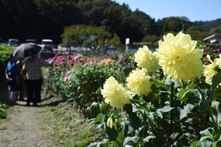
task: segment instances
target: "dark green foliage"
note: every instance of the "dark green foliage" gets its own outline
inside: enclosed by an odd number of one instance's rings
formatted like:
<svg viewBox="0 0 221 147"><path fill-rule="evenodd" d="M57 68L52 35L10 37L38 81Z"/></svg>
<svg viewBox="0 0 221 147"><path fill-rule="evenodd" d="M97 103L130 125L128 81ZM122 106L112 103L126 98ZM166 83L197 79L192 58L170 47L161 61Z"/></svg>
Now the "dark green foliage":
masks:
<svg viewBox="0 0 221 147"><path fill-rule="evenodd" d="M5 45L0 45L0 67L1 67L0 71L0 75L2 75L3 77L4 72L8 59L10 55L11 54L12 54L14 47L12 47Z"/></svg>
<svg viewBox="0 0 221 147"><path fill-rule="evenodd" d="M100 92L102 86L108 77L112 76L119 80L119 81L123 81L124 76L125 76L123 71L121 71L120 66L105 65L100 63L94 63L92 64L87 65L79 64L75 64L75 65L71 71L72 76L71 80L67 83L60 84L60 89L63 93L63 95L75 103L76 103L78 108L82 111L85 116L91 117L95 117L103 109L107 110L99 105L96 105L97 102L102 102L103 98ZM63 82L63 78L61 80L60 82Z"/></svg>
<svg viewBox="0 0 221 147"><path fill-rule="evenodd" d="M175 33L182 31L182 30L184 31L190 26L194 24L187 19L188 18L178 17L168 17L166 18L161 19L163 20L158 20L157 25L158 23L159 30L161 34L165 34L169 32L171 33L172 32L177 32Z"/></svg>
<svg viewBox="0 0 221 147"><path fill-rule="evenodd" d="M77 68L76 76L77 84L79 85L77 85L80 91L78 98L81 99L83 98L86 102L85 104L91 104L91 102L99 102L103 101L103 97L100 94L99 88L103 88L101 87L107 78L111 76L115 77L117 79L122 80L122 79L124 75L123 74L118 67L108 67L107 65L97 64L91 64L93 65L89 65L86 69L83 65L79 68Z"/></svg>
<svg viewBox="0 0 221 147"><path fill-rule="evenodd" d="M205 21L201 21L195 22L198 26L201 26L207 30L211 30L211 29L216 27L220 25L221 23L221 19L215 19L217 20L207 21L203 22Z"/></svg>
<svg viewBox="0 0 221 147"><path fill-rule="evenodd" d="M70 46L92 46L96 48L98 47L96 46L112 45L116 47L117 48L121 47L121 45L120 38L116 35L114 35L109 32L103 27L97 27L86 25L71 25L73 26L66 27L63 34L62 35L62 45L65 46L69 47Z"/></svg>
<svg viewBox="0 0 221 147"><path fill-rule="evenodd" d="M63 27L79 24L98 26L104 26L111 34L115 34L120 37L122 44L128 36L132 42L139 42L145 37L149 38L147 41L155 40L154 34L161 38L161 35L169 32L177 32L182 30L186 31L192 35L194 39L201 39L209 34L214 33L220 30L218 26L220 26L220 19L206 22L191 22L185 17L169 17L156 21L147 14L139 10L132 11L126 3L122 5L110 0L21 0L0 0L0 19L3 20L0 24L1 39L18 38L22 41L28 38L35 38L40 40L42 38L52 38L55 42L60 43L61 41L60 36L65 28ZM199 28L202 32L198 32Z"/></svg>
<svg viewBox="0 0 221 147"><path fill-rule="evenodd" d="M8 106L4 104L1 104L0 102L0 119L2 119L6 118L6 111L8 108Z"/></svg>

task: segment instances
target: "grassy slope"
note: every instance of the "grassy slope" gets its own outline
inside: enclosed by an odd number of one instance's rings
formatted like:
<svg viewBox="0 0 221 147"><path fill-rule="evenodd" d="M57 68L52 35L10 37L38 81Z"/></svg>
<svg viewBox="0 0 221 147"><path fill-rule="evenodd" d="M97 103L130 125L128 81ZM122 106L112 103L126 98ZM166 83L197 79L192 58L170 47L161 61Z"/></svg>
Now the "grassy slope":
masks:
<svg viewBox="0 0 221 147"><path fill-rule="evenodd" d="M89 143L94 142L101 139L102 137L100 136L102 136L98 129L94 125L89 123L88 119L85 118L75 109L71 103L66 102L62 102L62 100L56 97L53 97L43 102L42 105L46 107L44 107L45 111L49 111L53 112L50 120L49 120L52 125L50 129L50 132L52 136L56 138L58 145L64 146L75 147L84 147L88 145Z"/></svg>

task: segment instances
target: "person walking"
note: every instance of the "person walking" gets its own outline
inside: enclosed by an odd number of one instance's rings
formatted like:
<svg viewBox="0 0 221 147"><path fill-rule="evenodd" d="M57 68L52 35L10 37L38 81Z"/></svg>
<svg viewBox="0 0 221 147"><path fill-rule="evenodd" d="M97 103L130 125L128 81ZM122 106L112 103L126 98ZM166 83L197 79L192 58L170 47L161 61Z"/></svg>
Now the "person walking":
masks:
<svg viewBox="0 0 221 147"><path fill-rule="evenodd" d="M22 61L21 59L18 59L16 63L18 68L19 74L20 72L18 79L18 88L17 99L21 101L25 100L24 99L24 91L23 93L24 89L24 80L25 80L21 72L23 66Z"/></svg>
<svg viewBox="0 0 221 147"><path fill-rule="evenodd" d="M27 101L27 106L30 106L30 103L33 102L33 106L38 106L38 102L41 102L41 88L43 80L41 69L42 66L48 66L50 65L37 55L32 55L34 56L29 57L24 63L22 70L26 71L26 83Z"/></svg>
<svg viewBox="0 0 221 147"><path fill-rule="evenodd" d="M16 98L18 93L19 87L19 73L20 75L18 67L16 63L16 59L14 58L12 54L11 54L8 60L8 61L5 71L5 76L8 82L9 99L10 104L13 105L16 103Z"/></svg>

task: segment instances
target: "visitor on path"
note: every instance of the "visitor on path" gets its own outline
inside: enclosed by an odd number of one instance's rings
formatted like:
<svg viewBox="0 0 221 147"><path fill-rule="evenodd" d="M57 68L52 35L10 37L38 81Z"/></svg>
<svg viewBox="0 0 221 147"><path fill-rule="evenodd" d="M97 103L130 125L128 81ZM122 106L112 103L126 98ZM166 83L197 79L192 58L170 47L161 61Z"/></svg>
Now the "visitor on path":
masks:
<svg viewBox="0 0 221 147"><path fill-rule="evenodd" d="M14 55L10 55L5 71L5 76L7 80L8 84L9 97L9 101L12 105L16 103L16 98L18 93L19 85L19 73L20 75L18 67L16 63L16 59L12 56Z"/></svg>
<svg viewBox="0 0 221 147"><path fill-rule="evenodd" d="M22 65L22 60L18 59L20 60L17 60L16 65L17 63L18 70L20 74L19 73L18 82L18 88L17 99L21 101L25 100L24 99L24 91L23 93L24 89L24 82L25 78L24 80L24 75L22 75L21 70L22 72L23 63Z"/></svg>
<svg viewBox="0 0 221 147"><path fill-rule="evenodd" d="M38 102L41 102L41 88L43 80L41 69L42 66L49 66L49 64L43 60L43 59L38 56L40 55L34 55L30 57L24 62L24 64L22 70L25 70L26 72L26 83L27 101L27 106L30 106L30 103L33 102L33 106L38 106Z"/></svg>

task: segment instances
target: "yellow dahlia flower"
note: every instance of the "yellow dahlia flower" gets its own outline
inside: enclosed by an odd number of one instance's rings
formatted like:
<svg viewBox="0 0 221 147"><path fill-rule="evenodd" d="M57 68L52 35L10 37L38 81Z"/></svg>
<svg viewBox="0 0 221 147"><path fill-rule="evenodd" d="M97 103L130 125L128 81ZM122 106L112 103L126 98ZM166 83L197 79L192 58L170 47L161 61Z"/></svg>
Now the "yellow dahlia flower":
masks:
<svg viewBox="0 0 221 147"><path fill-rule="evenodd" d="M135 58L134 61L136 62L138 67L147 69L148 72L152 72L156 70L158 67L158 61L156 57L157 56L154 56L152 52L151 52L147 46L143 46L143 48L138 48L137 52L134 54Z"/></svg>
<svg viewBox="0 0 221 147"><path fill-rule="evenodd" d="M140 69L136 68L138 69L132 71L129 75L126 80L127 84L127 86L130 90L138 95L138 96L145 95L147 96L152 90L151 89L150 78L151 77L146 75L146 70L144 69Z"/></svg>
<svg viewBox="0 0 221 147"><path fill-rule="evenodd" d="M130 101L131 97L132 99L131 92L127 90L120 84L116 81L114 77L109 77L105 82L101 91L102 96L105 98L105 102L109 104L113 107L115 107L119 109L124 108L122 107L126 104L130 104L131 103Z"/></svg>
<svg viewBox="0 0 221 147"><path fill-rule="evenodd" d="M115 125L115 123L112 118L113 117L109 117L106 124L107 124L108 127L111 128Z"/></svg>
<svg viewBox="0 0 221 147"><path fill-rule="evenodd" d="M162 68L165 75L172 77L172 79L180 82L183 81L185 82L189 80L193 80L197 77L200 77L202 73L203 69L203 65L201 59L201 58L203 54L202 50L198 49L195 49L196 45L197 42L191 40L191 36L180 32L175 36L170 33L163 37L163 41L159 40L159 49L157 49L157 55L159 60L159 64Z"/></svg>
<svg viewBox="0 0 221 147"><path fill-rule="evenodd" d="M205 66L204 72L204 76L206 79L205 78L206 83L212 85L212 80L215 75L219 73L216 71L217 67L217 66L216 62L213 62L208 54L207 57L211 64Z"/></svg>

